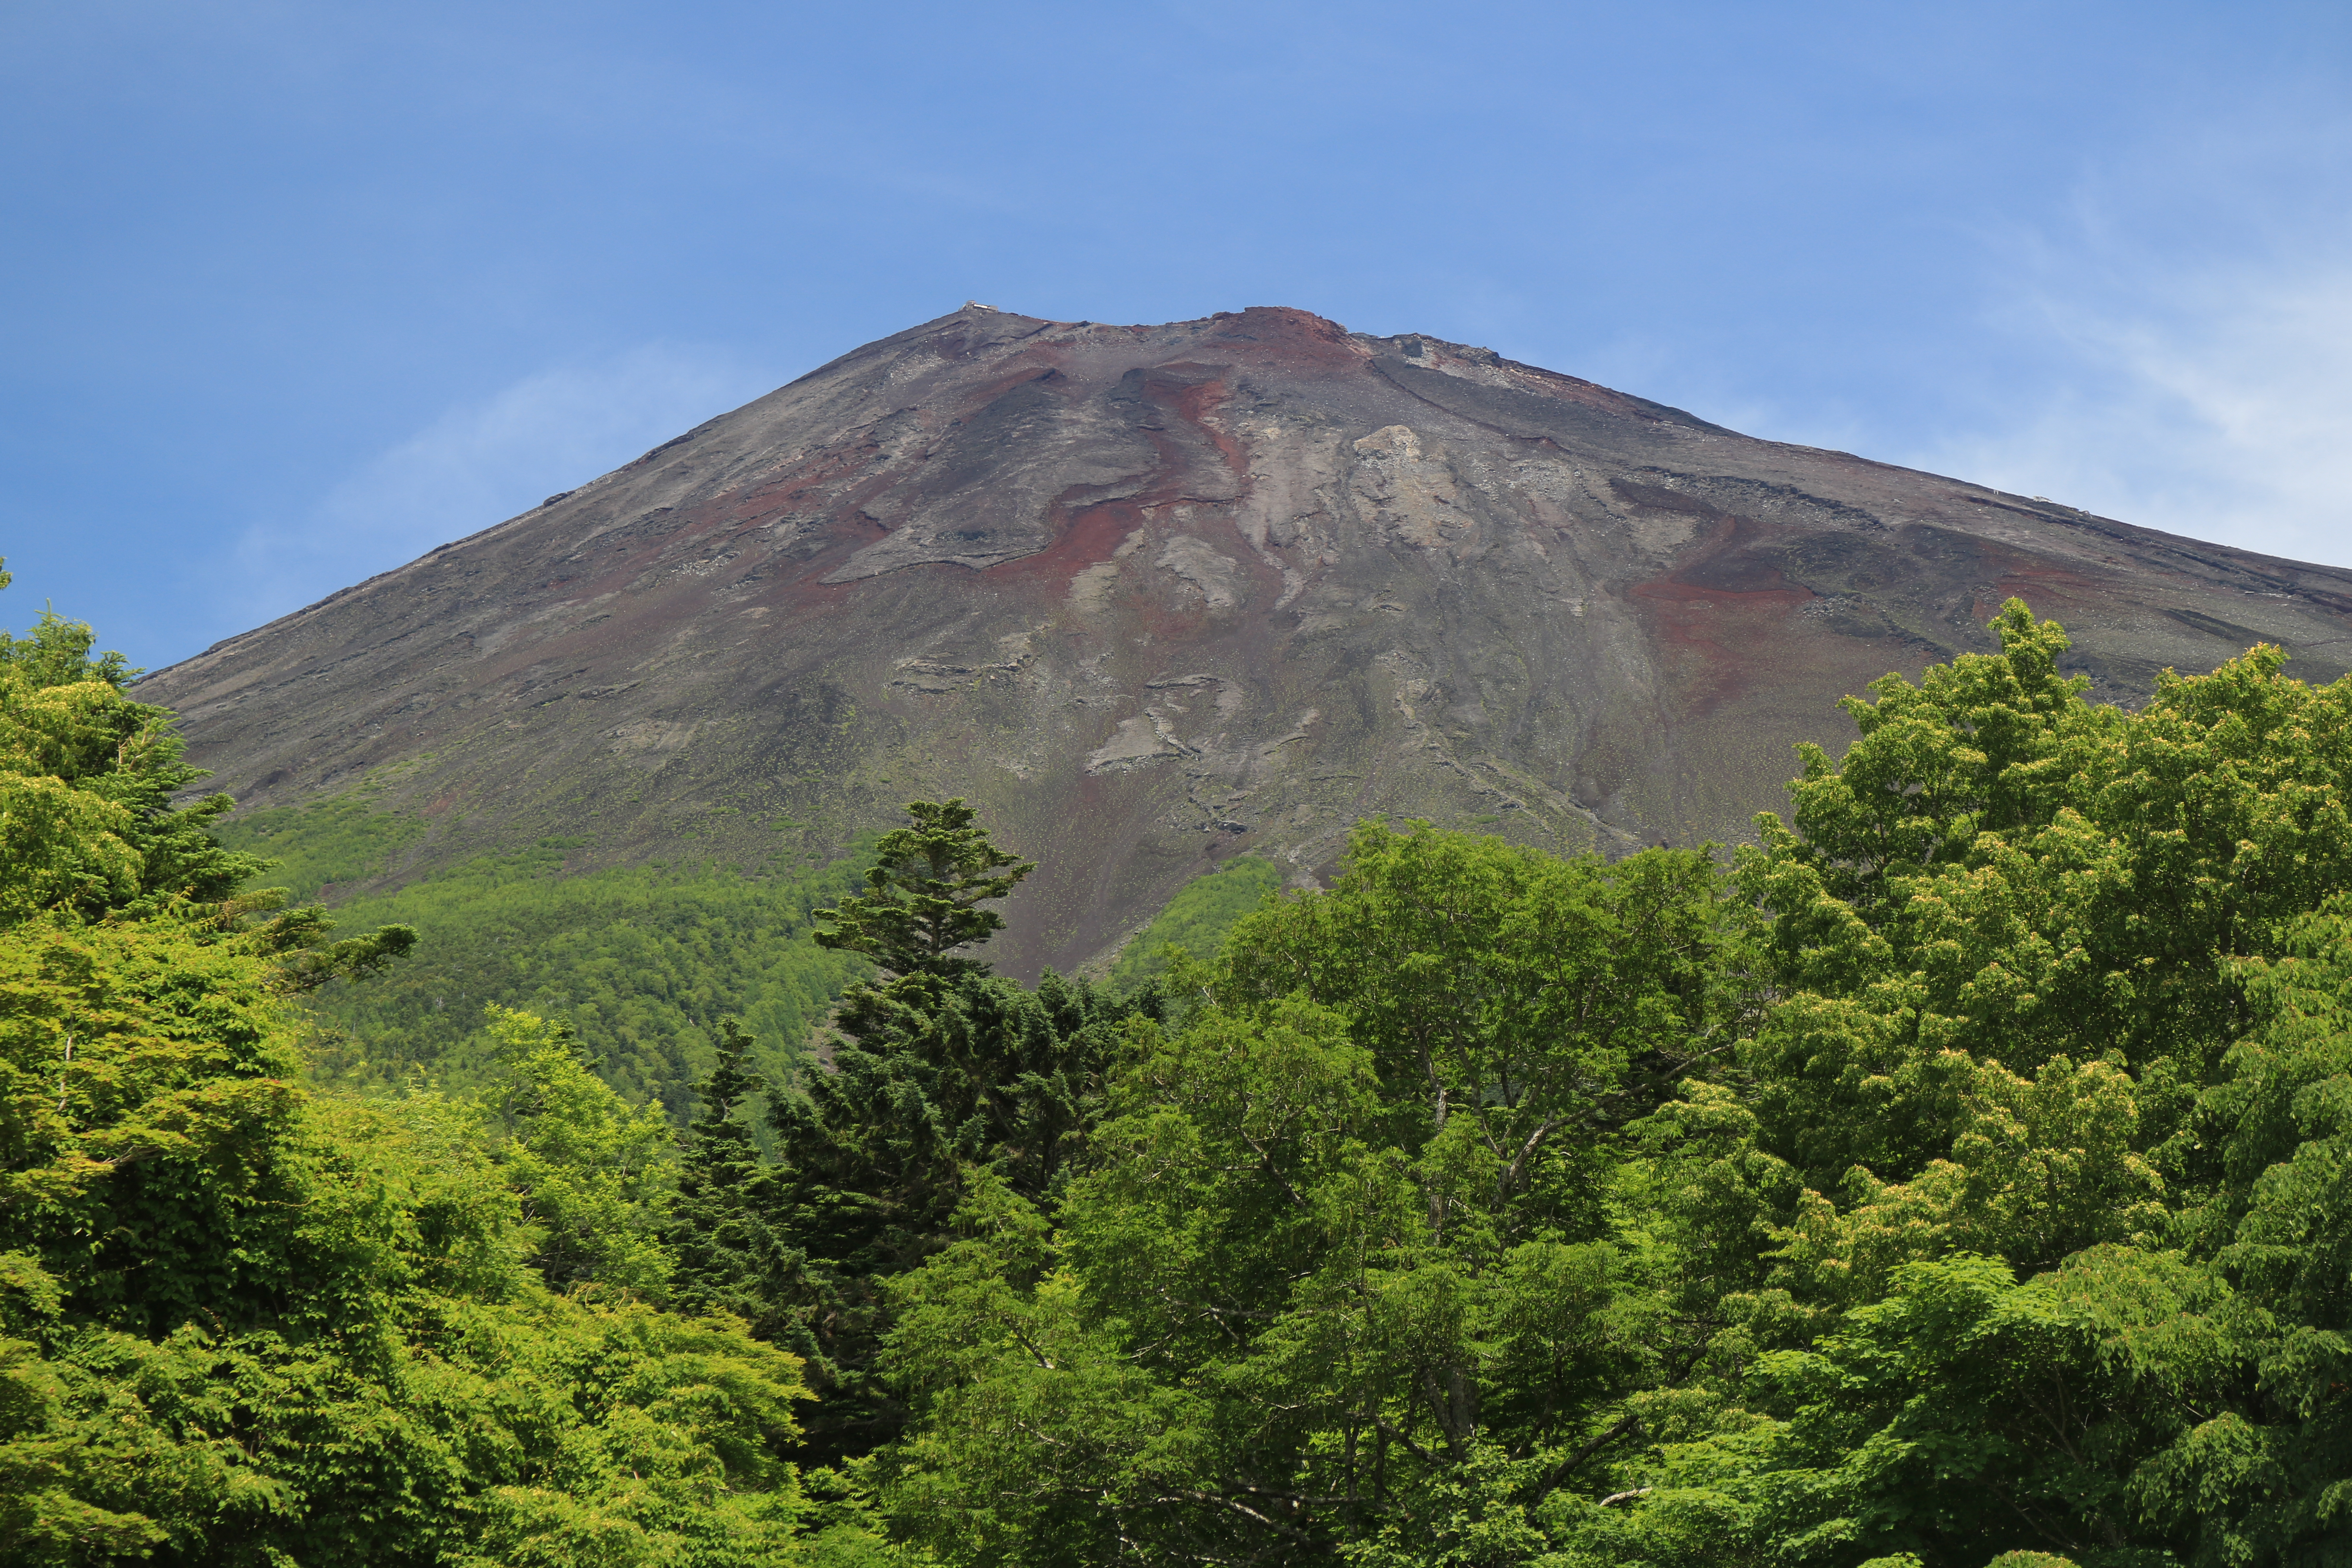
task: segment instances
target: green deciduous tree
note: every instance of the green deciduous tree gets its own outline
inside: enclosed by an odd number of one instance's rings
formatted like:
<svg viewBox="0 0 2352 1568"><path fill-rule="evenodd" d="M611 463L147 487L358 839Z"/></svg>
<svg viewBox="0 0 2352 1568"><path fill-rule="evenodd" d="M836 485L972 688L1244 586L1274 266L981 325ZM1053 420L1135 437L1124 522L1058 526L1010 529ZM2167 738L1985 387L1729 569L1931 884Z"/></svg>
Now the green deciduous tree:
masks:
<svg viewBox="0 0 2352 1568"><path fill-rule="evenodd" d="M130 700L121 689L135 674L118 653L89 656L96 637L89 626L46 612L33 634L20 639L0 632L0 828L7 852L0 857L0 917L55 909L89 915L175 897L214 903L226 899L261 862L222 847L209 829L231 805L218 795L175 810L171 798L206 775L182 761L184 748L163 710Z"/></svg>
<svg viewBox="0 0 2352 1568"><path fill-rule="evenodd" d="M1706 1347L1705 1325L1678 1318L1640 1243L1619 1226L1606 1140L1732 1039L1750 1002L1729 957L1745 940L1719 873L1702 854L1654 851L1616 865L1550 859L1486 838L1364 826L1331 892L1290 900L1238 925L1201 1007L1174 1033L1144 1026L1052 1232L1015 1191L975 1197L977 1237L940 1254L901 1282L891 1361L926 1419L885 1461L902 1526L971 1562L1102 1561L1120 1548L1149 1561L1318 1561L1396 1518L1465 1508L1465 1490L1506 1489L1467 1529L1481 1539L1518 1540L1520 1520L1636 1434L1626 1401L1673 1384ZM1010 1424L1036 1434L1037 1458L1018 1462L997 1447ZM950 1529L942 1500L961 1495L978 1506Z"/></svg>
<svg viewBox="0 0 2352 1568"><path fill-rule="evenodd" d="M559 1290L587 1281L626 1289L659 1300L667 1296L673 1259L663 1242L677 1174L674 1131L657 1105L633 1109L593 1073L570 1027L492 1004L486 1014L494 1053L503 1070L486 1096L494 1153L522 1199L525 1217L537 1230L536 1262L550 1287Z"/></svg>
<svg viewBox="0 0 2352 1568"><path fill-rule="evenodd" d="M184 747L164 710L131 700L121 689L136 674L116 652L91 657L92 628L46 612L34 633L21 639L0 631L0 926L49 913L86 921L115 916L137 918L169 910L181 921L207 918L250 950L278 955L276 984L286 990L310 989L339 975L375 973L415 944L415 931L398 924L329 944L333 922L315 905L291 909L282 889L236 895L237 887L268 868L266 860L223 846L213 830L233 803L218 794L176 808L172 799L207 774L184 762Z"/></svg>
<svg viewBox="0 0 2352 1568"><path fill-rule="evenodd" d="M895 1527L950 1563L1219 1562L1677 1568L2139 1568L2352 1563L2352 681L2311 689L2261 647L2206 676L2166 676L2137 712L2089 705L2060 631L2012 602L1995 623L2002 650L1875 684L1846 756L1808 755L1790 824L1767 818L1727 880L1701 856L1568 864L1431 831L1360 831L1338 884L1242 922L1186 1015L1133 1035L1078 1171L1051 1210L1004 1184L969 1191L959 1238L888 1287L898 1309L885 1363L918 1418L874 1464Z"/></svg>
<svg viewBox="0 0 2352 1568"><path fill-rule="evenodd" d="M639 1187L667 1145L667 1128L619 1111L585 1069L542 1041L520 1062L509 1140L490 1137L481 1108L427 1094L374 1108L309 1098L296 1083L295 1029L265 956L161 917L87 927L28 924L0 934L0 1196L11 1249L0 1273L0 1474L12 1478L0 1516L0 1559L63 1564L152 1546L184 1563L304 1559L362 1563L775 1561L796 1539L797 1485L783 1458L803 1390L796 1359L725 1322L693 1324L628 1299L657 1280Z"/></svg>
<svg viewBox="0 0 2352 1568"><path fill-rule="evenodd" d="M2347 1080L2336 900L2352 864L2344 824L2352 682L2316 689L2280 676L2276 650L2259 648L2205 677L2166 676L2139 712L2092 709L2056 670L2065 639L2012 603L1997 624L2004 651L1877 686L1878 702L1853 706L1864 734L1838 766L1811 758L1792 829L1769 821L1741 878L1774 917L1769 952L1780 995L1739 1064L1754 1084L1737 1111L1708 1089L1652 1120L1686 1212L1769 1243L1726 1262L1750 1300L1791 1303L1734 1393L1744 1419L1626 1472L1647 1485L1595 1535L1593 1551L1657 1562L2031 1561L2037 1552L2084 1564L2337 1562L2352 1552L2344 1415L2322 1392L2342 1384L2343 1300L2294 1289L2332 1273L2334 1136L2328 1108Z"/></svg>
<svg viewBox="0 0 2352 1568"><path fill-rule="evenodd" d="M495 1108L424 1091L372 1106L306 1093L288 996L310 977L287 966L324 927L316 918L227 896L252 864L209 840L210 813L171 812L165 794L187 781L162 713L127 702L79 630L47 625L31 639L0 645L0 776L96 801L83 815L0 820L12 870L33 847L37 873L14 877L0 936L0 1563L50 1565L146 1559L185 1564L767 1564L803 1557L811 1518L788 1455L804 1388L797 1358L724 1318L687 1319L646 1301L665 1269L656 1243L669 1160L667 1127L620 1104L537 1019L505 1014L512 1077ZM848 1562L866 1540L850 1521L828 1533Z"/></svg>
<svg viewBox="0 0 2352 1568"><path fill-rule="evenodd" d="M1948 1150L1960 1104L1940 1075L1951 1050L2028 1074L2056 1054L2085 1062L2116 1053L2139 1081L2147 1142L2160 1142L2251 1017L2234 960L2276 953L2294 919L2352 877L2352 686L2314 689L2279 675L2279 651L2261 647L2204 677L2166 676L2140 713L2092 707L2056 668L2067 639L2012 601L1996 623L2003 652L1961 657L1914 686L1894 676L1874 684L1875 703L1849 702L1863 735L1835 768L1816 750L1796 785L1794 826L1759 817L1762 845L1742 861L1744 887L1771 912L1774 980L1790 994L1759 1037L1767 1140L1825 1191L1858 1162L1885 1179L1906 1178Z"/></svg>

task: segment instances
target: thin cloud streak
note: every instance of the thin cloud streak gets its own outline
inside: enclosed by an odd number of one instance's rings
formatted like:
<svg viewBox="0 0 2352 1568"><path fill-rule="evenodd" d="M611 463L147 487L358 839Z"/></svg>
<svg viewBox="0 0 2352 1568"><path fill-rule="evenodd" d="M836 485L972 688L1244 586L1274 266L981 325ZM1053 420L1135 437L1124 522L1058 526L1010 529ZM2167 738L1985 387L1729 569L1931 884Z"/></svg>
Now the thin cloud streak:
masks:
<svg viewBox="0 0 2352 1568"><path fill-rule="evenodd" d="M245 602L236 613L258 624L532 508L551 493L574 488L712 416L770 390L776 382L719 351L658 344L644 346L604 362L551 368L523 378L485 399L455 407L338 482L300 521L254 524L239 543L229 579Z"/></svg>
<svg viewBox="0 0 2352 1568"><path fill-rule="evenodd" d="M2320 267L2266 276L2242 268L2178 287L2125 310L2071 295L2045 295L2031 302L2044 326L2070 350L2071 371L2011 424L1944 440L1906 460L2022 493L2042 494L2131 522L2278 555L2352 566L2352 266Z"/></svg>

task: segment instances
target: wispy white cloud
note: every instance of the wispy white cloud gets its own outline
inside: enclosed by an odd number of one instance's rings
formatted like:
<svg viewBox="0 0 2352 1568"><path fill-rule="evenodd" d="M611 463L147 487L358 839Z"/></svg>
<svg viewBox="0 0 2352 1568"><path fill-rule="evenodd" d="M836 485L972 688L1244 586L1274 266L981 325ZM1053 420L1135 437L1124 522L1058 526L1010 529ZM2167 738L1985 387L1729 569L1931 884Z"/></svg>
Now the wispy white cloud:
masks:
<svg viewBox="0 0 2352 1568"><path fill-rule="evenodd" d="M2119 281L2113 268L2099 268L2096 287L2074 288L2043 276L2018 292L2004 313L2011 331L2043 333L2052 346L2049 380L2020 400L2013 416L1934 441L1904 460L2024 493L2040 494L2147 526L2284 556L2352 565L2352 264L2332 258L2239 261L2168 278L2153 259L2138 258Z"/></svg>
<svg viewBox="0 0 2352 1568"><path fill-rule="evenodd" d="M721 352L651 344L604 361L560 366L524 377L485 399L454 407L333 486L305 517L258 523L248 530L236 553L236 578L251 620L272 617L533 507L551 493L574 488L686 429L769 389L772 381Z"/></svg>
<svg viewBox="0 0 2352 1568"><path fill-rule="evenodd" d="M2000 400L1988 399L1903 459L2179 533L2284 556L2352 566L2352 210L2346 207L2352 119L2334 99L2282 90L2277 99L2142 143L2078 180L2068 209L2002 234L1980 235L1988 278L1986 326L2032 379L2009 374Z"/></svg>

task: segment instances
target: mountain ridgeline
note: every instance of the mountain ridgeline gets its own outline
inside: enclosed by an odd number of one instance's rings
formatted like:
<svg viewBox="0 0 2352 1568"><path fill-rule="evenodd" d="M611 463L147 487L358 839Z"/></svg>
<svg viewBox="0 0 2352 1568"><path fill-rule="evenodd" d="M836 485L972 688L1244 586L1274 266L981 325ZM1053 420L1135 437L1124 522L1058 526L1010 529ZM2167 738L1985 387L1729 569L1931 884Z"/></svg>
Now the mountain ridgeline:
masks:
<svg viewBox="0 0 2352 1568"><path fill-rule="evenodd" d="M1150 329L1049 321L973 307L857 352L530 512L144 679L54 614L0 654L0 1568L26 1563L1166 1568L2305 1568L2352 1560L2352 574L2252 556L1844 455L1774 444L1476 349L1263 309Z"/></svg>
<svg viewBox="0 0 2352 1568"><path fill-rule="evenodd" d="M1248 853L1299 888L1328 880L1358 819L1413 816L1559 853L1748 839L1755 810L1783 808L1791 743L1853 739L1836 701L1879 676L1992 647L1984 626L2011 595L2069 627L2066 664L2103 700L2143 702L2162 668L2200 673L2261 640L2284 648L2290 674L2333 679L2352 646L2352 574L2169 537L2048 502L1832 452L1752 439L1643 399L1425 335L1367 336L1297 310L1263 308L1149 328L1049 321L973 306L863 348L532 510L145 679L141 696L181 711L192 757L249 812L310 813L367 833L341 864L320 864L331 906L562 840L562 876L712 865L770 879L836 859L913 798L970 798L1010 845L1041 860L994 951L1019 975L1103 964L1194 878Z"/></svg>

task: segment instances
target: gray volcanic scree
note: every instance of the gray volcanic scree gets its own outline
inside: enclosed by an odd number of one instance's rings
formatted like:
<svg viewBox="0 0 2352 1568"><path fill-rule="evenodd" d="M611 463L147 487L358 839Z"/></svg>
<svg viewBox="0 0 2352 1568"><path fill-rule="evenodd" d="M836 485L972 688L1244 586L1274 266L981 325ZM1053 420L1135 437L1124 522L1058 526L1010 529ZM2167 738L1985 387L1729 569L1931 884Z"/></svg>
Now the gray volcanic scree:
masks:
<svg viewBox="0 0 2352 1568"><path fill-rule="evenodd" d="M2137 701L2163 666L2202 671L2261 638L2286 644L2305 677L2332 679L2352 636L2352 573L2252 556L1844 454L1759 441L1598 385L1425 337L1369 338L1298 310L1262 308L1153 328L1055 322L973 306L856 352L568 494L149 678L139 695L182 709L194 757L247 805L296 804L378 778L378 803L430 823L383 876L386 886L499 845L587 835L580 864L772 854L777 818L834 843L919 795L971 797L1003 844L1043 861L991 953L1011 970L1074 965L1114 945L1189 879L1246 847L1303 881L1327 869L1357 817L1392 813L1488 828L1556 851L1746 837L1751 813L1783 805L1793 741L1850 738L1834 701L1876 677L1991 646L1981 626L2011 595L2065 624L2098 698Z"/></svg>

